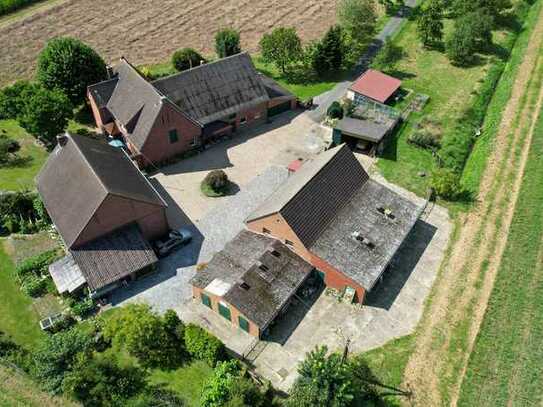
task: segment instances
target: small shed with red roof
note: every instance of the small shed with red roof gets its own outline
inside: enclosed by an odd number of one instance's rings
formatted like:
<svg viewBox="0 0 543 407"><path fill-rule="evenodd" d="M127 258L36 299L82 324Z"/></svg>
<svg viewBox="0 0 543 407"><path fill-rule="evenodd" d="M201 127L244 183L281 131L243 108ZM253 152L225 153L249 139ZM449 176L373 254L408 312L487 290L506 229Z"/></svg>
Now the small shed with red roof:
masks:
<svg viewBox="0 0 543 407"><path fill-rule="evenodd" d="M373 69L367 69L351 86L348 93L349 99L356 101L361 97L369 98L380 103L386 103L397 91L401 86L401 80L395 78Z"/></svg>

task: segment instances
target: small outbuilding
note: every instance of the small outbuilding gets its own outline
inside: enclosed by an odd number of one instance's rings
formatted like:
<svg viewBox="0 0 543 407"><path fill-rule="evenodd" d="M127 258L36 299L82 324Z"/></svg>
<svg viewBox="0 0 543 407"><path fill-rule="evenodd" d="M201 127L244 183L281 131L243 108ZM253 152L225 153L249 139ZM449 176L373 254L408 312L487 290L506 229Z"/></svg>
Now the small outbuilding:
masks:
<svg viewBox="0 0 543 407"><path fill-rule="evenodd" d="M393 132L399 121L399 118L387 118L383 120L376 120L373 118L360 118L346 117L338 121L334 129L333 136L334 144L338 145L344 142L354 148L370 155L380 154L383 150L387 139Z"/></svg>
<svg viewBox="0 0 543 407"><path fill-rule="evenodd" d="M356 80L354 82L348 90L347 97L356 103L368 98L374 101L385 104L393 97L400 88L402 82L398 79L373 69L368 69Z"/></svg>

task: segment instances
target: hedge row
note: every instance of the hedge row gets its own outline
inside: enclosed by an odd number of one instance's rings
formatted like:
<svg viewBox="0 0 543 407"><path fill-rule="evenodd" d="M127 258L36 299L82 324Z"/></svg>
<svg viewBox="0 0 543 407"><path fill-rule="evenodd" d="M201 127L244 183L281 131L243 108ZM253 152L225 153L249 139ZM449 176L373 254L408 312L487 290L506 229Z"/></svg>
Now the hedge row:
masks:
<svg viewBox="0 0 543 407"><path fill-rule="evenodd" d="M0 15L4 15L29 5L35 3L39 2L41 0L0 0Z"/></svg>

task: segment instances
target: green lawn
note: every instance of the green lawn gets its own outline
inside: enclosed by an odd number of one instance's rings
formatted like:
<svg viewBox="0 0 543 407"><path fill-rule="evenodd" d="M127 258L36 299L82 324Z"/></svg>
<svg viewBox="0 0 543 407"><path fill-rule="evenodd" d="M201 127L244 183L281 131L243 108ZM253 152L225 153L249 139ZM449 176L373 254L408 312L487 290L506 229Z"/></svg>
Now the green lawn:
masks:
<svg viewBox="0 0 543 407"><path fill-rule="evenodd" d="M531 147L529 159L524 176L519 199L510 230L506 249L496 279L485 317L469 362L468 368L461 391L459 406L499 406L512 405L517 406L540 405L543 401L543 348L540 341L543 336L543 218L541 214L543 210L543 136L543 112L541 112L538 121Z"/></svg>
<svg viewBox="0 0 543 407"><path fill-rule="evenodd" d="M14 270L14 266L11 260L5 252L1 240L0 243L0 330L8 334L19 344L30 348L35 345L42 339L44 335L39 326L37 315L32 307L32 300L20 291L19 287L14 280L13 276Z"/></svg>
<svg viewBox="0 0 543 407"><path fill-rule="evenodd" d="M189 407L196 407L200 405L200 398L202 387L206 380L212 375L213 369L203 361L194 361L187 365L172 371L165 371L157 370L153 371L150 377L151 384L163 385L179 394Z"/></svg>
<svg viewBox="0 0 543 407"><path fill-rule="evenodd" d="M389 387L389 389L385 388L381 388L381 393L388 394L396 392L392 389L397 389L403 391L408 390L401 387L404 371L409 357L413 347L413 336L405 336L400 338L393 340L381 347L362 354L361 355L375 377L380 383ZM386 406L400 406L402 401L406 401L405 396L393 395L383 396Z"/></svg>
<svg viewBox="0 0 543 407"><path fill-rule="evenodd" d="M13 120L2 120L0 123L0 132L4 132L10 137L18 140L21 145L21 149L18 153L19 157L26 161L16 165L0 167L0 190L9 190L34 189L34 179L47 157L47 153L44 148L36 144L35 138L31 136Z"/></svg>
<svg viewBox="0 0 543 407"><path fill-rule="evenodd" d="M378 167L386 178L390 181L411 190L421 196L426 194L429 184L429 177L419 177L418 172L424 172L429 175L436 164L429 151L407 144L407 138L413 130L413 125L424 115L440 122L442 130L452 129L462 112L469 104L477 88L484 78L488 67L487 57L482 56L482 63L476 66L463 68L452 66L444 53L422 47L417 36L416 21L407 21L400 34L396 35L395 43L405 51L405 55L391 74L403 80L402 86L415 92L427 95L431 98L421 114L412 114L409 119L409 123L396 133L394 140L388 145L383 157L378 161ZM452 28L452 23L448 20L444 31L449 32ZM495 38L496 42L503 38L503 33L496 33Z"/></svg>

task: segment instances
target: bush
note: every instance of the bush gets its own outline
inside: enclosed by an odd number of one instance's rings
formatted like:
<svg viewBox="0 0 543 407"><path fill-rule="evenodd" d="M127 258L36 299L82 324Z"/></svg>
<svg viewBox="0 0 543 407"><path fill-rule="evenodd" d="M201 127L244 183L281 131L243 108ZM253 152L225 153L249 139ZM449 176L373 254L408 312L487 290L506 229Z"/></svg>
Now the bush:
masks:
<svg viewBox="0 0 543 407"><path fill-rule="evenodd" d="M19 9L29 5L37 2L41 0L0 0L0 16L3 15L13 12Z"/></svg>
<svg viewBox="0 0 543 407"><path fill-rule="evenodd" d="M206 361L209 365L214 366L219 362L226 359L226 350L224 344L217 338L198 326L193 324L189 324L185 327L184 334L185 346L188 353L193 357L197 359Z"/></svg>
<svg viewBox="0 0 543 407"><path fill-rule="evenodd" d="M407 140L410 143L418 146L422 148L433 150L439 149L440 143L438 136L431 132L425 129L421 129L410 134Z"/></svg>
<svg viewBox="0 0 543 407"><path fill-rule="evenodd" d="M15 82L13 85L3 88L0 92L0 120L7 119L16 119L21 115L24 110L25 103L29 96L35 92L39 85L25 80Z"/></svg>
<svg viewBox="0 0 543 407"><path fill-rule="evenodd" d="M73 116L73 105L65 94L58 89L50 90L40 87L28 95L30 96L26 99L23 111L18 118L20 125L32 135L45 141L51 143L55 140L56 136L64 132L67 127L69 121Z"/></svg>
<svg viewBox="0 0 543 407"><path fill-rule="evenodd" d="M223 58L237 54L241 52L240 43L240 35L239 31L231 28L227 28L220 31L215 35L215 49L217 54L219 58Z"/></svg>
<svg viewBox="0 0 543 407"><path fill-rule="evenodd" d="M229 183L227 175L223 170L213 170L207 174L201 184L201 189L204 195L212 197L223 196L227 191Z"/></svg>
<svg viewBox="0 0 543 407"><path fill-rule="evenodd" d="M21 288L24 293L29 296L35 298L44 295L47 291L47 283L46 278L33 274L26 274L21 280Z"/></svg>
<svg viewBox="0 0 543 407"><path fill-rule="evenodd" d="M342 119L344 115L344 113L343 109L341 105L338 101L334 101L329 107L327 110L327 115L332 119Z"/></svg>
<svg viewBox="0 0 543 407"><path fill-rule="evenodd" d="M436 195L442 198L450 200L456 200L466 193L461 186L460 181L460 176L452 171L445 169L438 169L433 172L431 179L431 185Z"/></svg>
<svg viewBox="0 0 543 407"><path fill-rule="evenodd" d="M18 141L10 138L4 134L0 134L0 165L8 163L20 149L20 145Z"/></svg>
<svg viewBox="0 0 543 407"><path fill-rule="evenodd" d="M395 67L398 61L402 59L404 55L404 52L402 48L392 42L388 36L383 46L379 52L376 56L374 60L373 66L377 69L385 71L392 71Z"/></svg>
<svg viewBox="0 0 543 407"><path fill-rule="evenodd" d="M37 79L45 87L50 90L57 89L61 90L68 98L72 104L76 106L84 102L88 86L99 82L107 78L107 74L106 65L102 58L90 47L77 39L69 37L60 37L48 41L38 58L37 75Z"/></svg>
<svg viewBox="0 0 543 407"><path fill-rule="evenodd" d="M95 312L97 308L95 301L89 297L74 299L70 302L70 309L73 314L81 318L84 318Z"/></svg>
<svg viewBox="0 0 543 407"><path fill-rule="evenodd" d="M30 257L25 260L18 265L15 270L16 275L20 278L23 278L28 275L33 274L37 276L48 275L48 266L58 259L59 255L57 250L53 249L42 253L38 255Z"/></svg>
<svg viewBox="0 0 543 407"><path fill-rule="evenodd" d="M25 233L32 233L44 228L51 222L43 207L43 211L38 206L37 199L39 199L37 194L28 192L9 192L5 193L0 193L0 231L12 233L20 232Z"/></svg>
<svg viewBox="0 0 543 407"><path fill-rule="evenodd" d="M175 51L172 57L172 64L177 71L183 71L195 67L199 66L204 59L198 52L191 48L185 48L180 50Z"/></svg>

